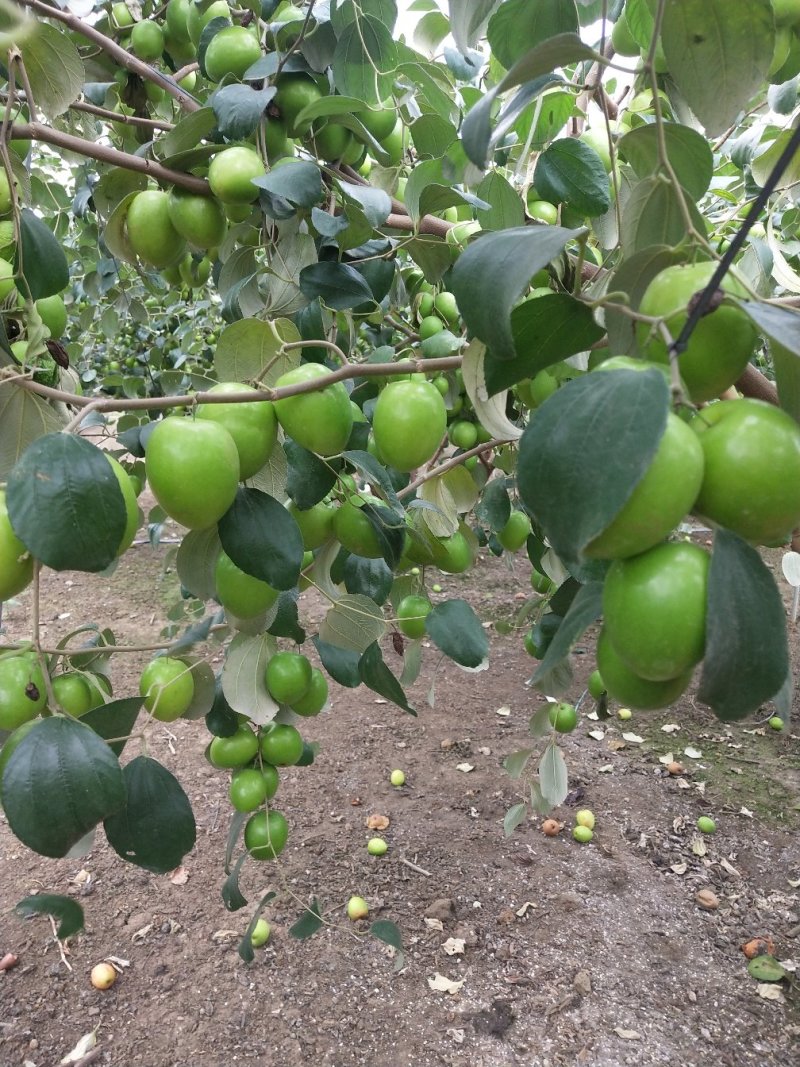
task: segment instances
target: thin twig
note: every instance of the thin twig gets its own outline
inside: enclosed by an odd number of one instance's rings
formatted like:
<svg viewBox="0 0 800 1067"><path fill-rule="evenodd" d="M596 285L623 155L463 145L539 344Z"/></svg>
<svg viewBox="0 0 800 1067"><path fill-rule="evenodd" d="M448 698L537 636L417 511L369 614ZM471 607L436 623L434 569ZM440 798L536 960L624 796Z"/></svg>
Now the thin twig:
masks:
<svg viewBox="0 0 800 1067"><path fill-rule="evenodd" d="M57 934L57 929L54 917L50 914L48 917L50 921L54 940L57 946L61 960L64 965L71 974L73 969L66 957L62 943Z"/></svg>
<svg viewBox="0 0 800 1067"><path fill-rule="evenodd" d="M398 857L399 862L413 871L427 877L432 877L431 873L414 863L402 857Z"/></svg>

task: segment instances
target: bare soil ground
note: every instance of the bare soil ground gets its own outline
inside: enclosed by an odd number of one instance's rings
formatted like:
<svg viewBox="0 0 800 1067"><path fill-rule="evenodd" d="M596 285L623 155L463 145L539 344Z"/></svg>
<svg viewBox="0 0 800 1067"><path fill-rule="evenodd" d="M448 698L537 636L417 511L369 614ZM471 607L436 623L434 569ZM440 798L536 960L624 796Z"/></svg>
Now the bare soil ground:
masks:
<svg viewBox="0 0 800 1067"><path fill-rule="evenodd" d="M493 634L491 670L473 675L448 662L437 666L433 709L426 703L439 657L432 648L412 695L420 716L414 719L367 691L333 688L331 709L307 725L306 736L322 745L314 765L285 772L278 797L290 824L290 840L279 865L247 863L241 884L249 907L229 914L220 896L228 821L227 778L202 758L208 735L202 721L152 729L147 749L178 775L191 798L198 822L198 845L185 861L185 882L127 867L101 839L83 858L50 861L30 853L0 824L0 954L15 952L20 964L0 976L0 1067L55 1067L85 1033L98 1028L91 1062L118 1067L219 1067L248 1062L327 1067L423 1067L471 1063L473 1067L652 1066L788 1067L800 1061L800 995L783 982L775 1000L749 975L740 945L755 935L772 935L779 959L800 961L800 748L797 734L775 733L758 721L727 727L687 699L665 712L635 714L631 721L582 722L563 742L573 792L557 815L567 826L555 839L542 835L538 816L504 838L502 817L526 787L504 773L502 759L528 744L527 720L544 698L524 686L532 668L519 633ZM114 629L120 641L147 642L157 634L178 588L167 548L133 548L111 578L66 574L45 576L47 641L90 619ZM444 579L445 595L465 595L488 622L513 619L528 572L486 559L468 577ZM12 912L16 901L38 890L76 895L86 911L86 931L72 939L63 962L47 918L23 920ZM389 918L401 928L405 950L401 969L388 948L345 918L344 905L353 892L368 899L372 918ZM249 967L237 955L237 944L262 893L278 891L267 912L274 934ZM313 895L319 896L331 924L303 943L287 933ZM130 961L112 990L98 993L88 982L91 966L109 955ZM134 692L145 656L129 656L113 668L116 695ZM370 814L388 816L388 854L371 858L365 849ZM594 842L582 847L569 836L577 807L593 808L598 820ZM6 638L28 634L28 600L24 597L4 615ZM576 699L593 664L591 634L576 651ZM717 834L701 839L694 823L705 812L717 819ZM307 594L300 609L312 632L321 607ZM687 773L673 778L658 759L671 751ZM700 889L713 890L720 906L707 912L695 900ZM459 984L451 993L430 988L437 975ZM388 772L404 768L407 785L392 789Z"/></svg>

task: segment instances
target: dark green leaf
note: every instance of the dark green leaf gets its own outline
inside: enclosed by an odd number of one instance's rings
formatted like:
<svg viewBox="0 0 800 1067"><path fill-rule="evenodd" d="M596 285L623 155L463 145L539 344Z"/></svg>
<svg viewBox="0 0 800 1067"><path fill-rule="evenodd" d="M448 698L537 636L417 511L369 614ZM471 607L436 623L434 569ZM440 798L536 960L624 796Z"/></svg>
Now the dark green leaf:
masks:
<svg viewBox="0 0 800 1067"><path fill-rule="evenodd" d="M344 584L348 593L360 593L369 597L380 605L385 603L393 584L394 576L392 571L383 559L370 559L350 554L345 562L344 567Z"/></svg>
<svg viewBox="0 0 800 1067"><path fill-rule="evenodd" d="M373 642L363 653L358 662L358 669L361 680L371 689L412 715L416 716L416 711L408 702L402 687L386 665L378 642Z"/></svg>
<svg viewBox="0 0 800 1067"><path fill-rule="evenodd" d="M155 759L140 754L123 768L127 797L124 807L105 819L104 827L109 843L121 858L154 873L166 873L175 869L194 846L196 838L196 826L190 802L179 782L166 768Z"/></svg>
<svg viewBox="0 0 800 1067"><path fill-rule="evenodd" d="M46 224L28 208L22 207L20 214L20 238L14 261L15 272L21 272L32 299L35 300L61 293L69 283L69 270L63 247Z"/></svg>
<svg viewBox="0 0 800 1067"><path fill-rule="evenodd" d="M105 569L116 557L125 530L126 510L118 481L104 453L85 439L70 434L52 433L39 438L28 447L9 475L7 490L7 504L10 521L17 535L36 558L55 570L77 570L95 572Z"/></svg>
<svg viewBox="0 0 800 1067"><path fill-rule="evenodd" d="M333 238L343 231L347 230L349 226L349 221L346 214L335 215L331 215L319 208L313 207L311 214L311 221L314 227L320 235L324 237Z"/></svg>
<svg viewBox="0 0 800 1067"><path fill-rule="evenodd" d="M298 610L295 592L293 590L282 592L279 598L276 615L272 623L268 628L268 632L274 636L290 638L300 645L305 641L305 631L299 624Z"/></svg>
<svg viewBox="0 0 800 1067"><path fill-rule="evenodd" d="M362 681L359 669L360 654L353 650L341 648L320 640L317 635L311 639L316 648L323 666L329 675L339 684L348 688L357 688Z"/></svg>
<svg viewBox="0 0 800 1067"><path fill-rule="evenodd" d="M527 0L506 0L489 20L487 35L493 54L507 70L523 56L526 51L562 33L577 33L579 29L577 12L573 0L538 0L535 4Z"/></svg>
<svg viewBox="0 0 800 1067"><path fill-rule="evenodd" d="M250 817L250 813L236 811L232 814L227 837L224 864L224 869L226 874L230 873L232 857L246 821Z"/></svg>
<svg viewBox="0 0 800 1067"><path fill-rule="evenodd" d="M426 114L413 122L411 126L411 136L419 159L433 158L440 158L446 153L448 148L457 140L457 131L450 121L435 114Z"/></svg>
<svg viewBox="0 0 800 1067"><path fill-rule="evenodd" d="M518 825L525 819L528 809L526 803L520 803L513 806L507 811L503 821L504 835L507 837L511 836Z"/></svg>
<svg viewBox="0 0 800 1067"><path fill-rule="evenodd" d="M493 395L525 378L532 377L539 371L579 352L587 351L605 332L595 321L591 309L584 303L565 293L555 293L550 296L544 296L524 301L511 311L511 325L515 349L518 355L512 360L498 360L490 350L484 359L484 371L489 395Z"/></svg>
<svg viewBox="0 0 800 1067"><path fill-rule="evenodd" d="M511 360L517 354L511 327L511 310L535 273L557 256L568 242L582 231L565 229L558 226L520 227L489 234L471 244L460 256L453 270L450 286L469 331L487 345L496 359Z"/></svg>
<svg viewBox="0 0 800 1067"><path fill-rule="evenodd" d="M760 301L743 301L739 305L748 315L760 331L771 340L795 356L800 356L800 313L788 308L776 307Z"/></svg>
<svg viewBox="0 0 800 1067"><path fill-rule="evenodd" d="M228 875L222 887L221 893L226 909L231 912L239 910L247 905L248 901L241 892L239 885L239 878L242 866L250 854L246 852L239 856L233 868Z"/></svg>
<svg viewBox="0 0 800 1067"><path fill-rule="evenodd" d="M573 645L602 613L602 583L597 582L583 586L574 598L566 615L561 622L550 642L546 652L531 680L533 685L541 689L543 680L553 671L556 666L567 658Z"/></svg>
<svg viewBox="0 0 800 1067"><path fill-rule="evenodd" d="M306 910L300 918L289 930L289 935L299 940L304 940L310 937L322 927L323 923L320 912L320 905L315 897L311 903L310 907Z"/></svg>
<svg viewBox="0 0 800 1067"><path fill-rule="evenodd" d="M354 201L359 205L370 224L374 227L382 226L391 212L391 199L385 191L373 187L351 184L340 180L339 187L346 198Z"/></svg>
<svg viewBox="0 0 800 1067"><path fill-rule="evenodd" d="M478 210L477 217L483 230L500 230L523 226L525 213L520 195L499 171L490 171L478 187L477 195L491 205L489 209Z"/></svg>
<svg viewBox="0 0 800 1067"><path fill-rule="evenodd" d="M329 465L313 453L287 438L283 445L288 464L287 492L301 510L306 510L312 507L326 496L336 482L336 473Z"/></svg>
<svg viewBox="0 0 800 1067"><path fill-rule="evenodd" d="M298 161L273 169L266 175L254 180L255 185L300 207L309 208L323 200L323 186L319 167L314 163L306 161Z"/></svg>
<svg viewBox="0 0 800 1067"><path fill-rule="evenodd" d="M362 450L348 450L343 453L343 458L360 472L370 484L383 492L388 502L392 507L400 509L400 505L387 469L374 458L369 452Z"/></svg>
<svg viewBox="0 0 800 1067"><path fill-rule="evenodd" d="M662 126L663 136L669 162L679 182L694 200L698 201L708 190L713 172L713 153L707 140L692 128L675 123L664 122ZM644 124L626 134L618 143L618 152L621 158L629 163L639 178L650 177L660 166L659 132L655 124Z"/></svg>
<svg viewBox="0 0 800 1067"><path fill-rule="evenodd" d="M372 292L369 285L359 272L347 264L327 261L312 264L303 268L300 273L299 282L302 293L309 300L320 298L324 304L335 310L346 310L372 300Z"/></svg>
<svg viewBox="0 0 800 1067"><path fill-rule="evenodd" d="M382 919L376 920L370 925L369 933L384 943L394 948L398 951L402 951L402 938L398 928L392 921Z"/></svg>
<svg viewBox="0 0 800 1067"><path fill-rule="evenodd" d="M777 982L789 977L787 970L772 955L766 954L752 958L748 964L748 974L759 982Z"/></svg>
<svg viewBox="0 0 800 1067"><path fill-rule="evenodd" d="M492 531L497 532L504 527L511 514L511 501L503 478L495 478L487 484L475 509L475 516Z"/></svg>
<svg viewBox="0 0 800 1067"><path fill-rule="evenodd" d="M404 551L406 534L406 525L403 519L394 511L386 507L365 503L361 509L362 514L368 519L374 530L384 559L391 569L396 567Z"/></svg>
<svg viewBox="0 0 800 1067"><path fill-rule="evenodd" d="M525 506L538 521L556 553L565 560L577 562L588 543L604 530L621 510L649 466L665 428L670 394L666 379L658 370L622 370L611 373L586 375L566 383L539 408L520 439L517 476L518 490Z"/></svg>
<svg viewBox="0 0 800 1067"><path fill-rule="evenodd" d="M255 957L251 937L260 919L263 908L276 897L275 891L269 891L262 898L258 906L238 947L238 955L247 963L251 963Z"/></svg>
<svg viewBox="0 0 800 1067"><path fill-rule="evenodd" d="M426 618L425 623L427 633L436 646L446 655L460 665L471 668L479 667L488 657L489 646L487 634L470 605L461 599L455 599L436 605Z"/></svg>
<svg viewBox="0 0 800 1067"><path fill-rule="evenodd" d="M565 581L561 585L550 599L548 605L549 610L555 614L565 616L576 596L582 587L581 583L572 576Z"/></svg>
<svg viewBox="0 0 800 1067"><path fill-rule="evenodd" d="M536 46L521 57L498 84L484 94L483 98L470 109L462 126L461 137L466 154L475 165L484 169L490 143L492 139L491 120L494 101L498 95L518 85L538 81L537 92L541 92L549 85L563 80L560 76L553 73L556 69L582 59L594 60L600 58L596 52L583 43L578 35L573 33L563 33Z"/></svg>
<svg viewBox="0 0 800 1067"><path fill-rule="evenodd" d="M771 63L775 47L773 9L770 0L667 0L661 28L661 40L670 75L688 105L712 137L724 132L735 120L764 82Z"/></svg>
<svg viewBox="0 0 800 1067"><path fill-rule="evenodd" d="M600 156L592 147L576 138L563 138L552 143L539 157L534 174L536 189L544 199L555 203L566 202L576 211L583 215L593 217L606 213L611 203L608 176Z"/></svg>
<svg viewBox="0 0 800 1067"><path fill-rule="evenodd" d="M737 720L755 711L778 692L784 682L789 666L785 616L782 600L772 575L755 549L729 530L719 528L715 535L709 575L706 647L698 699L711 706L715 714L724 721Z"/></svg>
<svg viewBox="0 0 800 1067"><path fill-rule="evenodd" d="M38 721L13 751L0 781L0 798L12 832L29 848L45 856L61 859L90 830L105 818L121 808L125 801L125 782L116 756L92 729L78 721L58 716Z"/></svg>
<svg viewBox="0 0 800 1067"><path fill-rule="evenodd" d="M248 138L258 127L266 112L268 106L276 91L274 86L260 91L243 84L231 84L218 89L213 95L211 102L219 131L230 140L238 140Z"/></svg>
<svg viewBox="0 0 800 1067"><path fill-rule="evenodd" d="M91 710L81 718L81 722L88 726L104 740L108 742L111 749L117 757L121 755L137 717L142 704L142 697L130 697L111 701Z"/></svg>
<svg viewBox="0 0 800 1067"><path fill-rule="evenodd" d="M659 245L676 246L686 237L686 224L679 193L665 175L657 174L636 183L623 209L620 240L625 257L630 258L636 253ZM686 205L697 231L705 234L705 224L694 203L690 201Z"/></svg>
<svg viewBox="0 0 800 1067"><path fill-rule="evenodd" d="M233 504L220 521L218 527L220 539L225 552L240 569L279 590L289 590L297 584L304 552L302 536L295 520L276 499L256 489L240 488Z"/></svg>
<svg viewBox="0 0 800 1067"><path fill-rule="evenodd" d="M373 15L366 14L358 18L345 27L338 37L332 63L332 67L336 86L341 93L361 100L367 105L379 105L390 95L398 60L396 43L388 26Z"/></svg>
<svg viewBox="0 0 800 1067"><path fill-rule="evenodd" d="M224 16L217 16L213 18L202 28L199 40L197 44L197 57L201 73L205 77L207 76L205 68L205 54L213 38L222 30L231 26L230 20ZM203 3L197 6L201 12L209 5Z"/></svg>
<svg viewBox="0 0 800 1067"><path fill-rule="evenodd" d="M14 909L17 914L23 917L42 914L51 915L59 920L57 931L58 940L65 941L84 928L84 913L80 904L72 898L64 896L51 894L39 894L34 896L27 897L17 903Z"/></svg>
<svg viewBox="0 0 800 1067"><path fill-rule="evenodd" d="M239 724L238 716L233 710L225 697L220 676L216 678L214 700L211 708L205 716L205 724L210 733L215 737L231 737L236 731Z"/></svg>

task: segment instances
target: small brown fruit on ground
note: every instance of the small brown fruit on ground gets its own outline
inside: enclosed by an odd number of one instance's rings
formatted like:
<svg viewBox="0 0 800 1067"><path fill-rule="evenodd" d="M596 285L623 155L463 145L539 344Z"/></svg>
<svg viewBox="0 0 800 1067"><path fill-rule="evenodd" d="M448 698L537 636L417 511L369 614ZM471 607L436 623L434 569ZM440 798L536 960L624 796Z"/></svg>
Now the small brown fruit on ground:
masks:
<svg viewBox="0 0 800 1067"><path fill-rule="evenodd" d="M554 819L547 819L542 824L541 829L544 834L549 837L557 836L561 831L563 827L563 824Z"/></svg>
<svg viewBox="0 0 800 1067"><path fill-rule="evenodd" d="M719 907L719 900L715 893L708 889L703 889L698 892L695 898L698 905L704 910L713 911Z"/></svg>
<svg viewBox="0 0 800 1067"><path fill-rule="evenodd" d="M111 964L107 963L99 963L91 971L90 979L93 986L99 990L105 990L110 988L117 981L117 972Z"/></svg>
<svg viewBox="0 0 800 1067"><path fill-rule="evenodd" d="M764 937L756 937L750 940L741 946L744 953L748 959L752 959L762 955L774 955L775 947L774 943L771 937L768 936Z"/></svg>

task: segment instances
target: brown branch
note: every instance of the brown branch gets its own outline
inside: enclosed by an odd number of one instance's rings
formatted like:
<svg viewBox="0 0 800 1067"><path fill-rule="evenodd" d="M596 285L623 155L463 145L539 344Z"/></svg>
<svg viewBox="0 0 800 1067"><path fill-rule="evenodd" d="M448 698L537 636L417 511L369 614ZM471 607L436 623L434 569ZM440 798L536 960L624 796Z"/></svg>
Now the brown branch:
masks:
<svg viewBox="0 0 800 1067"><path fill-rule="evenodd" d="M762 400L779 407L778 393L774 383L767 378L752 364L748 364L740 378L736 381L735 386L744 396Z"/></svg>
<svg viewBox="0 0 800 1067"><path fill-rule="evenodd" d="M154 82L175 98L185 111L198 111L201 106L193 97L178 86L175 80L161 73L148 64L134 56L114 41L70 12L52 6L39 0L18 0L20 5L28 8L43 18L61 22L74 32L79 34L93 43L121 66L146 80Z"/></svg>
<svg viewBox="0 0 800 1067"><path fill-rule="evenodd" d="M70 105L70 109L94 115L110 122L135 126L146 129L168 131L174 129L174 124L158 120L149 119L133 115L126 115L97 106L84 101L76 101Z"/></svg>
<svg viewBox="0 0 800 1067"><path fill-rule="evenodd" d="M397 493L397 498L401 499L411 494L420 486L426 482L460 465L473 456L479 456L502 445L507 444L510 439L497 438L480 444L469 450L451 458L436 467L430 468L404 488Z"/></svg>
<svg viewBox="0 0 800 1067"><path fill-rule="evenodd" d="M114 149L106 145L89 141L54 129L39 123L15 124L9 128L10 139L30 139L50 144L74 153L147 175L155 180L167 182L201 195L211 196L208 182L187 173L170 169L154 161Z"/></svg>

